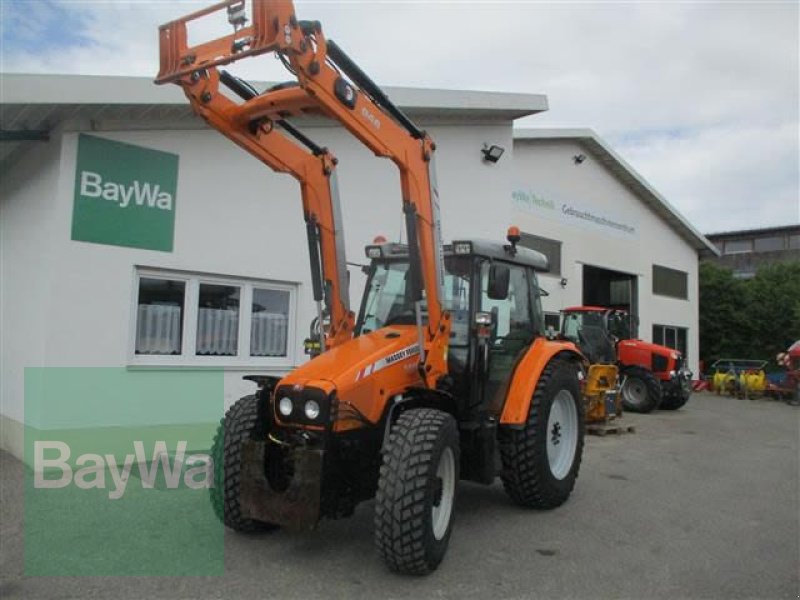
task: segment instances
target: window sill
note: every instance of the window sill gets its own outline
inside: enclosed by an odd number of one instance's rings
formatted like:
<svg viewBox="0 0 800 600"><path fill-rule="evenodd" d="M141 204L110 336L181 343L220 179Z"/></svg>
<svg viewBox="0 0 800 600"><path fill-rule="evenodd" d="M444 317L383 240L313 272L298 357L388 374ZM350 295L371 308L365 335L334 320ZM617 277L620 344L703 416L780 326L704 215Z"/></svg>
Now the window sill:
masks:
<svg viewBox="0 0 800 600"><path fill-rule="evenodd" d="M287 362L268 364L260 363L228 362L219 362L184 360L130 360L126 366L128 371L175 370L186 371L199 370L203 371L210 370L219 370L233 372L252 372L274 374L285 374L298 366Z"/></svg>

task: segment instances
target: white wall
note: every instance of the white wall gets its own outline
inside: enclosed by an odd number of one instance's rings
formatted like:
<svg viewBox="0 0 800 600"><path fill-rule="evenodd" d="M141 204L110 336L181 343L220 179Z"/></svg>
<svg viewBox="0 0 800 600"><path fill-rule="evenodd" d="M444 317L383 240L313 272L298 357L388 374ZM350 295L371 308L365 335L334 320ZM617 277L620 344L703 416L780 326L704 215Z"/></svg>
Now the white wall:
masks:
<svg viewBox="0 0 800 600"><path fill-rule="evenodd" d="M49 240L54 236L64 235L58 228L55 199L60 167L61 138L55 135L49 142L36 144L16 163L11 171L0 178L0 413L19 422L23 421L23 371L25 367L43 366L45 362L45 339L48 331L49 301L53 293L53 247ZM2 447L6 448L7 432L8 423L3 421Z"/></svg>
<svg viewBox="0 0 800 600"><path fill-rule="evenodd" d="M551 295L542 301L546 310L555 312L566 306L582 304L582 265L587 264L634 274L638 277L639 333L643 339L651 341L653 323L688 328L688 350L690 367L697 374L698 352L698 260L696 251L577 142L548 140L517 140L514 145L513 187L531 190L554 202L555 210L526 210L514 206L514 217L522 231L562 241L562 276L568 279L566 287L562 289L559 277L543 275L540 283ZM689 273L689 300L680 300L652 294L652 267L653 263ZM560 215L564 202L635 226L636 234L620 233L608 228L574 224ZM582 153L588 158L577 166L572 157Z"/></svg>
<svg viewBox="0 0 800 600"><path fill-rule="evenodd" d="M315 313L310 286L306 238L298 184L291 176L275 173L214 131L89 131L93 135L179 154L174 246L171 253L74 241L70 240L78 133L64 133L62 145L53 141L15 166L3 189L2 247L3 415L21 421L24 366L66 366L129 367L136 266L298 283L295 351L283 367L272 370L280 373L305 360L301 342ZM437 159L444 234L447 240L454 235L503 238L509 220L488 207L508 201L511 160L488 166L480 160L482 142L497 143L511 151L511 122L492 125L436 126L429 129L438 146ZM333 149L339 160L338 175L344 215L348 261L366 263L363 249L378 233L397 240L403 224L398 170L390 161L377 158L338 127L318 127L307 131L312 138ZM267 370L249 367L226 370L225 406L253 388L240 375ZM351 306L357 312L364 279L358 267L352 269Z"/></svg>

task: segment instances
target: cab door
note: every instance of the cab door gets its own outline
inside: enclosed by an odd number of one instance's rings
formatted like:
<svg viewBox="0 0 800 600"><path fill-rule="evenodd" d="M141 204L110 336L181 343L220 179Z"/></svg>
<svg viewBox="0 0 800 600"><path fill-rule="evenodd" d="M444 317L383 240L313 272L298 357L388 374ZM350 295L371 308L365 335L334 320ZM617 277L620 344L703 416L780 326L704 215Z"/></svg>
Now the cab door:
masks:
<svg viewBox="0 0 800 600"><path fill-rule="evenodd" d="M486 260L481 267L480 280L480 311L492 314L492 332L488 344L488 362L483 389L483 396L490 412L500 412L510 376L517 361L532 342L536 335L534 320L533 299L531 295L532 283L529 278L528 269L522 266L509 264L509 283L507 296L502 299L491 299L488 291L491 262Z"/></svg>

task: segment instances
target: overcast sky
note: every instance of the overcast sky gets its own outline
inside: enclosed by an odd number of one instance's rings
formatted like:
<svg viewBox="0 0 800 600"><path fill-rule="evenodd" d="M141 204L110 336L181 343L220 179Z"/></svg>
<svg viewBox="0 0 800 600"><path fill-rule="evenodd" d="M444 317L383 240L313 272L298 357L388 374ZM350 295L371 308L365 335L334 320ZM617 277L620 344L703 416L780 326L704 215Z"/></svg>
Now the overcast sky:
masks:
<svg viewBox="0 0 800 600"><path fill-rule="evenodd" d="M328 37L337 40L380 84L547 94L551 108L547 113L519 121L518 127L592 127L703 233L800 222L800 16L797 2L645 2L613 3L539 2L297 2L299 18L320 20ZM213 2L0 0L2 31L0 69L4 72L102 74L154 76L157 70L157 25ZM260 80L287 80L277 60L252 60L242 74Z"/></svg>

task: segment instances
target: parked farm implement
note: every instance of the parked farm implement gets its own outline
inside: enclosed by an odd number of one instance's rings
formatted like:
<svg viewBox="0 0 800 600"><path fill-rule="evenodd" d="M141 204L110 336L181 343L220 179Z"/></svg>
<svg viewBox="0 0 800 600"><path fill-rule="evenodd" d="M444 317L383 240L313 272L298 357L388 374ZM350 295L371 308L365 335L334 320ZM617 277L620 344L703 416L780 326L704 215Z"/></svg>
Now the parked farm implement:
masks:
<svg viewBox="0 0 800 600"><path fill-rule="evenodd" d="M727 358L718 360L711 365L713 372L711 380L711 390L719 395L726 394L740 398L755 398L763 396L767 387L767 381L765 367L768 361L747 359L732 359Z"/></svg>

